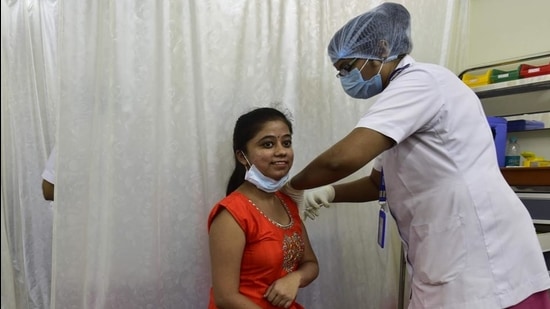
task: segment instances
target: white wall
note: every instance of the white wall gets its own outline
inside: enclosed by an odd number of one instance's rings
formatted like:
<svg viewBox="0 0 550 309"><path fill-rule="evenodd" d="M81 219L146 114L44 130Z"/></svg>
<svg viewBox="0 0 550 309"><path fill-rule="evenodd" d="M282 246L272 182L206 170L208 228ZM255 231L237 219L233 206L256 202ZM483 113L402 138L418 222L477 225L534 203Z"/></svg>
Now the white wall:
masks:
<svg viewBox="0 0 550 309"><path fill-rule="evenodd" d="M473 67L509 59L514 59L550 51L550 0L470 0L469 12L470 24L468 44L465 67Z"/></svg>

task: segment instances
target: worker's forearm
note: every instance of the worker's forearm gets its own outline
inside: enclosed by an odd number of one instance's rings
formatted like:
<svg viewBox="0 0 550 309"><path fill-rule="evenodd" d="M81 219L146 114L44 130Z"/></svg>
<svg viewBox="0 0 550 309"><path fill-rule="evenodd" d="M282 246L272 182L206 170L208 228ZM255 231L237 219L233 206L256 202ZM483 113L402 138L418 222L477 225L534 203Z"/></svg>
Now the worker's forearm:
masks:
<svg viewBox="0 0 550 309"><path fill-rule="evenodd" d="M365 177L351 182L335 185L334 184L335 194L333 202L363 202L372 201L377 199L379 190L377 184L372 181L371 177Z"/></svg>

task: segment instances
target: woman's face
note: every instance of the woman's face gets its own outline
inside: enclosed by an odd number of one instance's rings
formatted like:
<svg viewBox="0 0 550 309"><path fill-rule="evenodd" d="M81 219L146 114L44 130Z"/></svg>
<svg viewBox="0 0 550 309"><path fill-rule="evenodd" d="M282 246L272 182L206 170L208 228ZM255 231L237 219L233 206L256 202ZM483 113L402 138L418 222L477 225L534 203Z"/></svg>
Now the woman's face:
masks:
<svg viewBox="0 0 550 309"><path fill-rule="evenodd" d="M289 129L285 122L281 120L267 121L260 131L247 143L246 147L247 151L246 156L251 164L255 165L264 175L273 179L278 180L287 174L292 166L294 155L292 147L292 137ZM240 157L241 163L247 163Z"/></svg>

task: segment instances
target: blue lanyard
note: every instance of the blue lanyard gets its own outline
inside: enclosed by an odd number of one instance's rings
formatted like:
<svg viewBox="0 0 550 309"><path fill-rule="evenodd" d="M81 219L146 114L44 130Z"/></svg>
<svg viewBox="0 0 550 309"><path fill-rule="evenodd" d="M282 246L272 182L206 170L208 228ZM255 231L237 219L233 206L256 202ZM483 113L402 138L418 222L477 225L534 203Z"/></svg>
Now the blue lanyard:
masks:
<svg viewBox="0 0 550 309"><path fill-rule="evenodd" d="M386 192L385 181L384 176L383 169L381 169L381 173L379 191L379 204L381 205L385 205L386 203Z"/></svg>
<svg viewBox="0 0 550 309"><path fill-rule="evenodd" d="M404 70L410 66L410 63L409 63L400 68L396 69L390 74L389 78L390 82L392 80Z"/></svg>
<svg viewBox="0 0 550 309"><path fill-rule="evenodd" d="M382 249L385 248L386 237L387 231L387 219L386 198L386 193L385 182L383 172L382 168L381 173L379 193L379 202L380 206L378 222L378 227L377 242Z"/></svg>

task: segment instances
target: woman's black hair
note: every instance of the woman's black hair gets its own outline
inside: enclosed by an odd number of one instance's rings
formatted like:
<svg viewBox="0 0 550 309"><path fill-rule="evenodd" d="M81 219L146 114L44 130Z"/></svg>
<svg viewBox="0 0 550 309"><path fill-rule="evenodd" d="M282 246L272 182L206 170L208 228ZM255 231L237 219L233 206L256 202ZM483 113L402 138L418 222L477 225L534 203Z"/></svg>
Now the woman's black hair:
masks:
<svg viewBox="0 0 550 309"><path fill-rule="evenodd" d="M286 123L291 134L293 133L291 121L282 112L274 108L266 107L262 108L258 108L240 116L236 122L233 134L233 151L235 162L235 168L227 184L226 195L228 195L239 187L243 183L246 172L246 168L237 159L237 151L241 151L246 154L247 151L246 146L247 142L253 138L263 127L266 122L280 120Z"/></svg>

